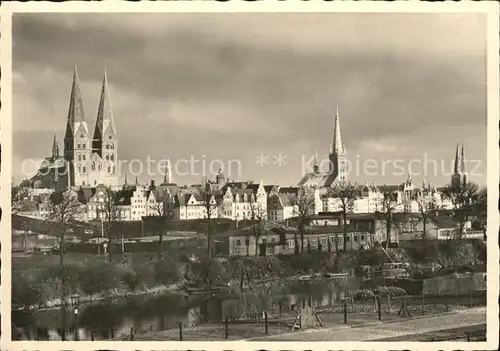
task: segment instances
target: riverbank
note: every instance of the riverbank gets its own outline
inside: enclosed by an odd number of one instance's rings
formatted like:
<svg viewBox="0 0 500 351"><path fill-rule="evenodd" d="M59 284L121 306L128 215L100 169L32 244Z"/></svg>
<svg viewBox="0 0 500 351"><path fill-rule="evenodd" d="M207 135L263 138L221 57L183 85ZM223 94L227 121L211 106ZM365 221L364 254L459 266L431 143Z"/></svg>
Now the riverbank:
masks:
<svg viewBox="0 0 500 351"><path fill-rule="evenodd" d="M160 261L155 253L143 253L116 255L110 263L105 256L69 253L65 255L65 266L60 266L58 256L35 255L12 258L12 309L51 308L61 305L60 298L64 284L68 295L78 294L81 302L102 300L116 298L173 291L184 283L232 284L235 288L240 285L255 285L265 281L280 280L313 273L327 273L350 272L357 276L361 275L361 265L380 264L392 260L409 264L411 272L417 272L426 265L431 265L434 259L446 254L438 251L423 260L419 258L420 253L414 251L394 250L389 252L390 258L382 250L372 249L337 254L325 252L310 252L299 255L251 257L207 258L203 250L179 251L170 253ZM446 255L458 254L461 260L450 260L452 265L440 270L456 270L459 266L476 264L481 261L471 245L458 250L449 251ZM374 282L372 288L385 284L381 282ZM411 294L415 292L402 287Z"/></svg>

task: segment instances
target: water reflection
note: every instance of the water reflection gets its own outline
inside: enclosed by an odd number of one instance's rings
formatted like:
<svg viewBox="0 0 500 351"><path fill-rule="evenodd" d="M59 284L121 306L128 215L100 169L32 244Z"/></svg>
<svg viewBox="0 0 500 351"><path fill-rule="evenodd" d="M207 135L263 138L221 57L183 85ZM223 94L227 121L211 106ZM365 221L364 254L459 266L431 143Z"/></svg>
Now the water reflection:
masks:
<svg viewBox="0 0 500 351"><path fill-rule="evenodd" d="M359 288L359 282L354 279L344 278L339 280L303 282L299 281L280 281L268 283L245 290L207 296L201 295L187 295L183 293L172 293L161 295L110 300L81 307L77 316L72 309L49 310L30 312L13 312L12 319L15 326L23 330L27 339L34 340L104 340L130 335L131 329L137 333L177 328L180 322L186 327L194 326L206 323L220 323L226 316L230 318L261 318L263 311L267 311L270 317L280 318L285 314L304 306L325 306L352 293Z"/></svg>

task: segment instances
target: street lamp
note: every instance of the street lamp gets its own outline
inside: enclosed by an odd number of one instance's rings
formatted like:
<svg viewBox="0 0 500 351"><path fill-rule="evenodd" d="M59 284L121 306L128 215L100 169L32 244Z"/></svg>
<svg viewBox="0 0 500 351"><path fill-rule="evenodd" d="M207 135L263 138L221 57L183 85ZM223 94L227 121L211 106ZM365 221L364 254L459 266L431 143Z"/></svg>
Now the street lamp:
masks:
<svg viewBox="0 0 500 351"><path fill-rule="evenodd" d="M78 341L78 319L79 307L80 301L79 294L75 294L71 296L70 295L71 304L73 311L75 323L75 333L74 340L77 341Z"/></svg>

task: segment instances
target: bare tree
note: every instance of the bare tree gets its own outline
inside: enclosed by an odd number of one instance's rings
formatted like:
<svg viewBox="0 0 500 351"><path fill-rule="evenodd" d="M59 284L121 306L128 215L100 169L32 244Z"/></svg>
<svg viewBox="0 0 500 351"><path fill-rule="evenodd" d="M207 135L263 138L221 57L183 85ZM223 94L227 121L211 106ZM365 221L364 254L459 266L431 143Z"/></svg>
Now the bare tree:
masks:
<svg viewBox="0 0 500 351"><path fill-rule="evenodd" d="M305 188L299 188L298 194L292 197L293 202L291 202L294 206L293 211L294 215L297 219L301 243L300 244L302 255L304 252L304 243L305 227L309 224L310 218L314 213L315 205L314 194L312 190Z"/></svg>
<svg viewBox="0 0 500 351"><path fill-rule="evenodd" d="M344 252L347 251L347 214L352 211L354 203L358 196L358 189L357 185L348 181L342 181L334 184L330 191L330 195L334 198L338 199L342 215L343 225L342 223L343 231L343 248ZM338 252L338 239L336 233L335 238L335 244L336 252Z"/></svg>
<svg viewBox="0 0 500 351"><path fill-rule="evenodd" d="M173 224L174 218L174 205L173 198L167 194L163 199L152 204L152 209L161 219L161 227L158 231L159 236L158 249L158 260L161 261L162 257L163 247L162 249L164 235L167 235Z"/></svg>
<svg viewBox="0 0 500 351"><path fill-rule="evenodd" d="M433 217L433 211L435 208L432 202L426 201L426 199L420 198L416 201L417 203L419 212L418 215L418 220L422 225L422 233L421 238L422 240L426 240L427 230L427 226L431 221Z"/></svg>
<svg viewBox="0 0 500 351"><path fill-rule="evenodd" d="M459 220L457 239L460 239L464 231L465 227L470 215L473 213L477 201L479 197L479 186L475 183L468 181L453 182L445 188L444 193L451 201L453 205L455 217Z"/></svg>
<svg viewBox="0 0 500 351"><path fill-rule="evenodd" d="M487 215L487 188L483 187L485 188L483 188L479 190L475 208L476 216L479 224L483 232L484 237L486 237Z"/></svg>
<svg viewBox="0 0 500 351"><path fill-rule="evenodd" d="M204 208L204 217L207 222L207 249L208 257L211 258L212 256L212 238L214 229L214 219L216 219L218 207L215 199L215 195L213 190L208 182L200 189L199 193L203 208Z"/></svg>
<svg viewBox="0 0 500 351"><path fill-rule="evenodd" d="M81 204L79 203L75 194L68 190L64 192L56 192L52 193L49 199L48 207L49 214L48 219L51 221L56 223L59 229L59 245L60 267L64 266L65 242L66 233L68 225L78 217L78 215L81 211Z"/></svg>
<svg viewBox="0 0 500 351"><path fill-rule="evenodd" d="M263 226L266 215L266 211L260 203L253 201L250 205L250 226L252 233L255 238L256 248L255 256L259 255L258 245L260 237L262 236L264 230ZM249 245L247 245L247 254L249 253L248 249Z"/></svg>
<svg viewBox="0 0 500 351"><path fill-rule="evenodd" d="M101 219L105 224L102 226L105 230L105 235L108 239L108 258L110 262L112 258L112 243L114 230L113 229L113 224L121 219L120 214L120 210L117 204L116 193L108 186L103 189L104 196L103 197L103 201L99 209Z"/></svg>
<svg viewBox="0 0 500 351"><path fill-rule="evenodd" d="M402 205L397 202L397 196L394 192L387 191L382 194L382 211L378 212L382 225L386 232L386 249L388 248L391 242L391 233L392 229L399 227L400 223L396 213L397 207Z"/></svg>

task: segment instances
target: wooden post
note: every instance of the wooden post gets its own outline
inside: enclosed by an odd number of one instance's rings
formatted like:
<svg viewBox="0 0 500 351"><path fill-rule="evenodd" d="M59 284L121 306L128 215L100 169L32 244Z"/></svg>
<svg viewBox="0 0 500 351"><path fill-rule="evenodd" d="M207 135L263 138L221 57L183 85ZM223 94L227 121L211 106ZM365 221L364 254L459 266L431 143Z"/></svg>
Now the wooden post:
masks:
<svg viewBox="0 0 500 351"><path fill-rule="evenodd" d="M91 341L94 341L94 332L92 329L90 333L91 337Z"/></svg>
<svg viewBox="0 0 500 351"><path fill-rule="evenodd" d="M182 322L180 322L178 323L179 327L179 340L182 341L183 341L183 329Z"/></svg>
<svg viewBox="0 0 500 351"><path fill-rule="evenodd" d="M378 317L379 322L381 319L381 303L380 296L377 297L377 301Z"/></svg>
<svg viewBox="0 0 500 351"><path fill-rule="evenodd" d="M130 340L133 341L134 339L134 331L132 326L130 329Z"/></svg>
<svg viewBox="0 0 500 351"><path fill-rule="evenodd" d="M424 315L425 299L424 291L422 291L421 306L421 314Z"/></svg>
<svg viewBox="0 0 500 351"><path fill-rule="evenodd" d="M470 333L466 333L466 338L467 342L470 342Z"/></svg>
<svg viewBox="0 0 500 351"><path fill-rule="evenodd" d="M268 315L267 311L264 312L265 328L265 334L268 334Z"/></svg>
<svg viewBox="0 0 500 351"><path fill-rule="evenodd" d="M344 320L344 324L347 324L347 303L345 300L343 304Z"/></svg>
<svg viewBox="0 0 500 351"><path fill-rule="evenodd" d="M225 320L225 339L228 339L228 318L226 315Z"/></svg>

